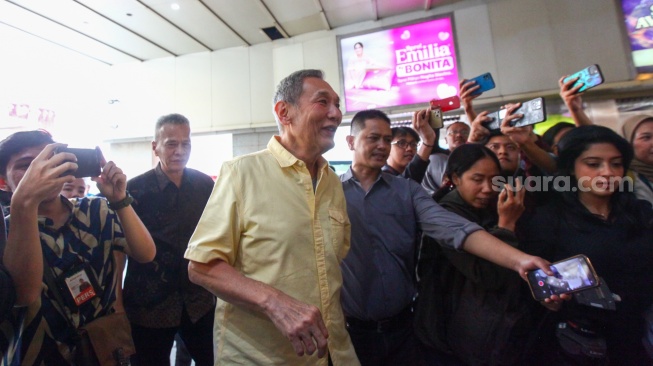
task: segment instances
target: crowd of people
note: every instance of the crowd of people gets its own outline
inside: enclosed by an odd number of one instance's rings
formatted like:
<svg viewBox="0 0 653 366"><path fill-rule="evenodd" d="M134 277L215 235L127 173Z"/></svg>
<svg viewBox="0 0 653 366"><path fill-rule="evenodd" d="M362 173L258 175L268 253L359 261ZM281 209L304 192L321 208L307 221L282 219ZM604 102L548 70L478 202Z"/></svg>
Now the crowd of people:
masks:
<svg viewBox="0 0 653 366"><path fill-rule="evenodd" d="M155 168L129 180L116 164L100 156L101 175L89 178L96 183L101 195L88 197L89 179L73 177L77 159L44 131L17 132L0 142L0 176L12 196L0 235L0 347L3 365L89 364L85 350L92 349L92 364L102 364L103 346L124 329L130 337L108 355L116 364L169 365L171 348L176 340L180 365L192 359L197 365L520 365L524 364L651 365L653 344L647 342L646 314L651 312L653 280L653 117L643 114L627 119L619 132L593 124L582 108L581 84L560 79L560 95L571 111L572 123L560 123L539 137L531 126L514 127L520 103L507 104L500 130L487 130L488 111L474 111L477 85L462 79L459 92L469 124L459 121L444 128L448 150L438 147L439 132L428 125L429 109L414 112L411 127L392 127L389 117L380 110L364 110L353 116L346 143L353 155L351 168L338 178L322 155L334 146L334 135L342 120L340 99L319 70L299 70L280 81L273 98L273 113L280 133L271 138L266 149L225 162L215 183L205 174L186 167L191 151L190 121L179 113L162 116L155 125L151 151L160 159ZM540 302L534 300L526 280L530 271L540 269L552 277L551 263L579 254L587 255L601 279L601 289L548 297ZM98 343L91 328L104 327L109 331ZM548 185L534 185L532 178L547 177ZM87 333L92 345L80 342ZM589 291L597 298L588 302Z"/></svg>

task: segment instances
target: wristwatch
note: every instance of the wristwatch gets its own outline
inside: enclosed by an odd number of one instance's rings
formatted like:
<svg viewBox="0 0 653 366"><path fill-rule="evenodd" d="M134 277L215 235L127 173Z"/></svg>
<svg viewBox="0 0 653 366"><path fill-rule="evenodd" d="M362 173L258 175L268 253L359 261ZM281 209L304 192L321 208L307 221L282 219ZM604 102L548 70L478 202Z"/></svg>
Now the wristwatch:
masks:
<svg viewBox="0 0 653 366"><path fill-rule="evenodd" d="M113 210L116 211L126 207L130 206L133 201L134 201L133 197L128 193L130 192L126 192L126 196L122 200L115 202L108 202L108 207Z"/></svg>

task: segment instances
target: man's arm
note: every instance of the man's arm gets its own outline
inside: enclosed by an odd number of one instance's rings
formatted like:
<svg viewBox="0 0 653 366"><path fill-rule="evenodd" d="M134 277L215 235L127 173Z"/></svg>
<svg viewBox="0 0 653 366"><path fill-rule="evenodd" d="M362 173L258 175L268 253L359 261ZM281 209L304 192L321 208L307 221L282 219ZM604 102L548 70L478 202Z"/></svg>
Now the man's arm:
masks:
<svg viewBox="0 0 653 366"><path fill-rule="evenodd" d="M131 205L117 209L116 212L122 226L127 244L125 248L125 253L135 260L141 263L151 262L154 258L156 253L156 248L151 235L138 216ZM100 191L107 199L111 203L118 203L126 197L126 175L112 161L106 163L103 156L102 158L103 169L100 177L92 178L97 184Z"/></svg>
<svg viewBox="0 0 653 366"><path fill-rule="evenodd" d="M501 132L515 142L528 158L531 162L547 173L552 174L557 171L557 164L554 158L546 151L541 148L536 144L537 138L533 131L532 126L516 127L511 126L510 122L524 116L521 114L512 114L522 105L519 103L507 105L507 112L501 124Z"/></svg>
<svg viewBox="0 0 653 366"><path fill-rule="evenodd" d="M65 182L73 182L74 177L70 175L61 176L67 171L76 169L77 165L69 161L65 163L65 159L72 160L69 154L53 154L56 148L66 146L62 144L49 144L41 152L31 163L20 182L13 192L11 202L11 224L2 258L3 263L13 278L16 291L16 306L26 306L36 301L40 295L42 290L43 266L43 256L38 225L38 207L42 201L60 192Z"/></svg>
<svg viewBox="0 0 653 366"><path fill-rule="evenodd" d="M227 262L217 259L205 264L190 260L188 272L190 281L203 287L219 298L232 304L265 314L282 333L290 340L297 355L301 356L305 354L312 355L317 349L319 358L326 356L328 332L318 308L312 305L306 304L264 283L247 278L237 271Z"/></svg>
<svg viewBox="0 0 653 366"><path fill-rule="evenodd" d="M568 108L576 126L592 125L593 123L584 111L582 100L582 93L578 93L578 90L584 85L580 82L577 86L572 87L578 78L571 79L565 83L564 79L568 76L564 76L559 79L560 92L559 93L562 99Z"/></svg>
<svg viewBox="0 0 653 366"><path fill-rule="evenodd" d="M418 134L421 140L422 144L420 144L417 154L421 159L423 161L428 162L430 154L437 143L435 132L429 123L429 120L431 108L414 112L412 120L412 127Z"/></svg>

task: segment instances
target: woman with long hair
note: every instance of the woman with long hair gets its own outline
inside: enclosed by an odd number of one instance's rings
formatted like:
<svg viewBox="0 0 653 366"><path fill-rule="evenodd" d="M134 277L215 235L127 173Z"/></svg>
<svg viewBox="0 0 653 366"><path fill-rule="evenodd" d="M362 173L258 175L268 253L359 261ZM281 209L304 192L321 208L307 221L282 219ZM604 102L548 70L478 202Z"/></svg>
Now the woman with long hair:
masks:
<svg viewBox="0 0 653 366"><path fill-rule="evenodd" d="M630 185L626 183L625 175L633 159L633 151L629 143L609 128L593 125L572 129L559 142L558 174L554 181L555 190L545 204L536 208L531 217L523 217L518 228L519 241L527 248L537 248L550 253L542 256L554 262L579 254L587 255L602 280L618 298L603 290L584 293L597 297L591 306L584 305L580 295L564 303L556 314L557 319L550 327L551 347L546 347L550 356L556 348L559 359L553 363L599 365L604 364L642 365L651 363L642 343L645 332L644 312L653 302L653 233L651 222L653 211L649 203L637 199L630 191ZM611 310L610 302L617 308Z"/></svg>

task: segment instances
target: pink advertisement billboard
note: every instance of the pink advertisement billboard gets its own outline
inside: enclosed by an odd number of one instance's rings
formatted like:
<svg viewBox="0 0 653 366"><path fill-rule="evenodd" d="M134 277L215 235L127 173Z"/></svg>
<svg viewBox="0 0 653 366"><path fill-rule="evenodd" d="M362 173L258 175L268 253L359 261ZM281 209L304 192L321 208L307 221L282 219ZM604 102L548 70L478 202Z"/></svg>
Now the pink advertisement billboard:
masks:
<svg viewBox="0 0 653 366"><path fill-rule="evenodd" d="M374 108L388 108L422 103L426 103L432 99L441 99L458 94L458 80L455 41L451 18L445 17L420 23L400 26L384 30L369 33L343 36L338 39L340 52L341 74L346 112L352 112Z"/></svg>

